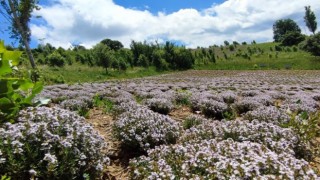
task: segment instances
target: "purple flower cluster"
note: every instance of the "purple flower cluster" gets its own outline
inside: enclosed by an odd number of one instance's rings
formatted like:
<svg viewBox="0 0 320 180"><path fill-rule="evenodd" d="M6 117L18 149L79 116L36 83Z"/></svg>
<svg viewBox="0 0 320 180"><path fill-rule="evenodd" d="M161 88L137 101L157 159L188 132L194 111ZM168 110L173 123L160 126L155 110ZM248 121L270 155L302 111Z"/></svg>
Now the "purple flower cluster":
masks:
<svg viewBox="0 0 320 180"><path fill-rule="evenodd" d="M138 109L125 112L119 116L114 126L115 136L122 142L123 148L128 149L140 151L145 151L158 145L165 144L175 143L180 134L180 128L177 122L176 122L167 116L156 113L148 109L144 108L138 108Z"/></svg>
<svg viewBox="0 0 320 180"><path fill-rule="evenodd" d="M265 122L277 124L277 125L282 124L287 124L290 119L289 115L282 109L274 107L275 106L262 106L258 108L245 114L244 118L251 121L253 120L257 120L261 122Z"/></svg>
<svg viewBox="0 0 320 180"><path fill-rule="evenodd" d="M161 114L165 114L165 115L169 114L174 107L174 106L171 101L167 99L153 98L151 99L149 99L145 100L144 104L150 108L152 110Z"/></svg>
<svg viewBox="0 0 320 180"><path fill-rule="evenodd" d="M37 108L29 108L20 112L19 123L13 124L8 123L4 127L0 129L0 148L1 153L0 158L4 161L0 164L0 168L11 177L28 178L23 172L29 172L30 168L38 174L40 178L74 178L81 177L86 173L93 177L99 177L102 171L102 167L108 164L109 160L104 151L107 145L102 137L94 131L92 127L84 122L84 119L74 113L57 107L52 108L42 107Z"/></svg>
<svg viewBox="0 0 320 180"><path fill-rule="evenodd" d="M200 141L196 143L186 143L182 145L159 146L154 149L148 151L148 156L143 156L133 160L129 163L132 169L131 179L150 179L154 180L159 179L256 179L314 179L318 178L316 174L305 160L300 160L287 153L275 153L263 145L257 143L253 143L248 141L238 142L228 139L221 141L214 139Z"/></svg>
<svg viewBox="0 0 320 180"><path fill-rule="evenodd" d="M180 137L179 142L185 143L186 142L197 142L206 139L211 139L224 140L230 138L236 141L242 142L243 141L249 141L259 143L264 145L274 152L285 152L289 153L293 155L297 152L293 151L299 146L303 146L303 144L298 144L300 143L299 138L291 129L287 128L282 128L276 125L271 123L261 122L254 120L252 122L246 121L240 121L238 120L222 122L216 121L210 121L208 120L198 125L186 130L184 134Z"/></svg>

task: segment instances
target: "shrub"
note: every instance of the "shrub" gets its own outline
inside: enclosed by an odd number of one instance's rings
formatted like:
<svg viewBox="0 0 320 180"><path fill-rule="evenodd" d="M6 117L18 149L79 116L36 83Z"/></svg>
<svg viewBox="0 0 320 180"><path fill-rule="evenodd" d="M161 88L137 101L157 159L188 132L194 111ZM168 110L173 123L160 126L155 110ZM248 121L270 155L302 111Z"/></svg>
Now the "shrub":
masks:
<svg viewBox="0 0 320 180"><path fill-rule="evenodd" d="M234 51L235 49L235 45L229 45L229 49L230 51Z"/></svg>
<svg viewBox="0 0 320 180"><path fill-rule="evenodd" d="M230 91L227 91L223 93L222 92L221 96L224 102L228 104L231 104L235 102L237 98L237 96L234 92Z"/></svg>
<svg viewBox="0 0 320 180"><path fill-rule="evenodd" d="M320 32L316 34L311 36L308 38L307 39L305 43L303 44L302 49L310 53L315 56L320 56Z"/></svg>
<svg viewBox="0 0 320 180"><path fill-rule="evenodd" d="M143 54L140 54L138 60L138 65L142 66L143 67L149 67L149 61L147 57Z"/></svg>
<svg viewBox="0 0 320 180"><path fill-rule="evenodd" d="M260 105L261 107L261 104L255 100L251 98L245 98L240 101L235 103L231 106L239 115L242 114L247 113L245 112L251 111L259 107Z"/></svg>
<svg viewBox="0 0 320 180"><path fill-rule="evenodd" d="M277 52L282 51L282 47L277 45L275 47L275 51L279 51Z"/></svg>
<svg viewBox="0 0 320 180"><path fill-rule="evenodd" d="M220 142L214 139L202 141L198 143L187 143L182 145L166 146L159 146L152 150L148 151L148 156L143 156L130 162L132 170L131 179L256 179L314 179L319 178L305 160L298 160L291 155L286 153L278 154L259 144L250 142L235 142L231 139L225 140Z"/></svg>
<svg viewBox="0 0 320 180"><path fill-rule="evenodd" d="M205 100L201 102L201 110L202 112L206 117L213 118L220 120L224 118L224 113L228 112L230 110L227 104L213 100Z"/></svg>
<svg viewBox="0 0 320 180"><path fill-rule="evenodd" d="M258 120L254 120L250 122L246 120L244 121L235 120L233 121L222 122L218 121L205 121L201 124L189 129L180 137L179 142L198 142L202 140L216 139L219 140L225 140L229 138L239 142L248 141L262 144L267 147L274 152L281 153L285 152L294 155L298 158L302 158L301 157L301 152L306 152L310 150L305 143L301 141L301 139L292 129L288 128L283 128L272 123L260 122ZM303 158L308 157L307 153L306 156L302 156Z"/></svg>
<svg viewBox="0 0 320 180"><path fill-rule="evenodd" d="M73 111L75 111L80 115L86 117L87 117L90 109L91 107L92 109L93 105L92 99L84 97L80 98L74 99L68 99L61 102L60 106L65 109Z"/></svg>
<svg viewBox="0 0 320 180"><path fill-rule="evenodd" d="M190 103L191 92L183 90L178 90L175 94L175 101L177 104L184 105L189 105Z"/></svg>
<svg viewBox="0 0 320 180"><path fill-rule="evenodd" d="M114 133L117 139L121 141L123 150L127 150L141 152L146 152L148 149L153 148L158 145L175 143L180 133L180 129L178 125L175 121L168 117L154 112L147 109L138 108L135 110L127 111L120 115L117 121L114 125Z"/></svg>
<svg viewBox="0 0 320 180"><path fill-rule="evenodd" d="M54 52L48 56L47 55L46 60L50 66L54 66L63 67L65 64L65 58L59 54L59 53L55 51L56 52Z"/></svg>
<svg viewBox="0 0 320 180"><path fill-rule="evenodd" d="M247 120L251 120L249 121L256 120L257 120L261 122L273 123L279 125L284 123L288 123L289 119L289 116L284 111L273 106L265 107L267 106L262 106L253 111L250 111L243 117Z"/></svg>
<svg viewBox="0 0 320 180"><path fill-rule="evenodd" d="M295 32L288 32L284 35L283 35L281 43L284 46L290 46L297 45L305 39L305 36L300 33L301 32L297 32L293 31Z"/></svg>
<svg viewBox="0 0 320 180"><path fill-rule="evenodd" d="M11 124L7 123L3 128L0 128L0 157L1 161L0 166L1 171L0 176L4 172L14 179L30 179L29 171L36 173L36 178L45 179L67 179L82 178L86 173L92 178L96 178L100 176L104 165L110 161L106 155L104 149L106 145L102 137L95 132L92 127L85 123L83 118L69 111L54 107L54 108L41 107L39 108L31 108L21 111L20 115L19 122L15 124Z"/></svg>
<svg viewBox="0 0 320 180"><path fill-rule="evenodd" d="M189 129L206 121L208 120L198 115L190 115L192 116L188 116L183 122L183 128L185 129Z"/></svg>
<svg viewBox="0 0 320 180"><path fill-rule="evenodd" d="M173 108L174 106L171 101L167 100L168 99L153 98L151 99L146 100L145 104L153 111L162 114L166 115L170 113L170 112Z"/></svg>

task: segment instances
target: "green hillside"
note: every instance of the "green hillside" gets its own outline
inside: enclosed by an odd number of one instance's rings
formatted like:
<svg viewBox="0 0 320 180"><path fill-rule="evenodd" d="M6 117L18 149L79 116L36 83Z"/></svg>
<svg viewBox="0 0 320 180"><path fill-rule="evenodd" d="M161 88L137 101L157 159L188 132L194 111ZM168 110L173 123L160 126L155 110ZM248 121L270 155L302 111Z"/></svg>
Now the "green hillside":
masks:
<svg viewBox="0 0 320 180"><path fill-rule="evenodd" d="M261 69L263 70L274 69L316 70L320 69L320 58L312 55L302 50L295 46L289 47L280 46L279 43L265 43L257 44L253 43L248 45L242 45L216 46L204 49L208 53L206 58L201 57L197 58L195 64L196 64L195 69L220 70L244 70ZM216 62L213 64L210 60L210 51L214 54ZM204 50L199 48L193 52L195 54L201 54Z"/></svg>

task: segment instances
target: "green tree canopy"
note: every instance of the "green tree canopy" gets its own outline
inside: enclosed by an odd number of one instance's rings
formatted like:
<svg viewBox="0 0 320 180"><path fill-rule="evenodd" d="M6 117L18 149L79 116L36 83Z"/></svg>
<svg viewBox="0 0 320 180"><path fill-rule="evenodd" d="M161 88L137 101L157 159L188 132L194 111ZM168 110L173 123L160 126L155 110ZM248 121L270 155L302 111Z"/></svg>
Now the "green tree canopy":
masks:
<svg viewBox="0 0 320 180"><path fill-rule="evenodd" d="M121 49L122 47L123 49L123 45L120 41L108 39L105 39L100 42L101 43L108 46L111 50L113 50L117 51Z"/></svg>
<svg viewBox="0 0 320 180"><path fill-rule="evenodd" d="M109 50L111 49L106 45L101 43L98 43L98 44L94 46L92 50L93 52L93 57L95 58L96 62L96 64L105 68L106 72L107 73L108 73L108 69L111 65L114 59L114 54L113 50Z"/></svg>
<svg viewBox="0 0 320 180"><path fill-rule="evenodd" d="M273 29L274 37L275 42L282 42L282 41L287 33L292 32L296 32L301 34L301 30L299 26L298 26L296 22L291 19L279 19L281 20L277 20L273 25Z"/></svg>
<svg viewBox="0 0 320 180"><path fill-rule="evenodd" d="M317 28L316 16L315 15L313 11L312 12L310 6L306 6L305 9L305 13L304 20L306 24L306 25L310 31L311 31L314 35Z"/></svg>

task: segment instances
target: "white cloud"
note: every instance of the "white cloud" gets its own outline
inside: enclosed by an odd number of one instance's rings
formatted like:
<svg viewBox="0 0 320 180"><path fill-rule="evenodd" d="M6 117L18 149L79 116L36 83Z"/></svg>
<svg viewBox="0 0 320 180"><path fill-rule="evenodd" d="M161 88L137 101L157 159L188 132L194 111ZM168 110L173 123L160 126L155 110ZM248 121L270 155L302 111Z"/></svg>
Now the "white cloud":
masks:
<svg viewBox="0 0 320 180"><path fill-rule="evenodd" d="M159 39L159 41L170 40L179 41L186 44L190 47L203 46L207 46L215 44L221 44L224 40L233 41L250 41L255 40L259 42L272 40L272 25L277 19L290 17L297 21L302 28L303 26L304 6L310 5L319 17L320 5L316 0L293 0L289 2L278 0L228 0L221 4L214 4L203 11L199 11L195 9L182 9L176 12L168 14L161 12L153 14L148 11L144 10L129 9L115 4L112 0L58 0L58 3L49 6L45 6L36 14L41 16L46 24L31 24L32 35L34 39L41 39L55 46L69 47L71 42L80 42L89 47L106 38L118 40L128 47L132 39L138 41Z"/></svg>

